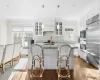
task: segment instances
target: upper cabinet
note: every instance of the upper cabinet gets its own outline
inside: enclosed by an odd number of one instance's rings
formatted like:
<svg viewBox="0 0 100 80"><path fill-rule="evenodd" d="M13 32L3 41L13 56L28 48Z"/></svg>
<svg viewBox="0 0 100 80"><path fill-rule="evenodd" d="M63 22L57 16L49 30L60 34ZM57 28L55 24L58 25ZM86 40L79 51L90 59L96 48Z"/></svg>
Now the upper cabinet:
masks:
<svg viewBox="0 0 100 80"><path fill-rule="evenodd" d="M96 15L86 21L86 24L89 25L95 22L99 21L99 14Z"/></svg>
<svg viewBox="0 0 100 80"><path fill-rule="evenodd" d="M44 28L42 22L36 22L35 25L35 35L38 36L43 36L43 32L52 31L53 32L54 31L55 36L62 36L62 22L55 22L55 27L51 27L50 25L50 27L46 26Z"/></svg>
<svg viewBox="0 0 100 80"><path fill-rule="evenodd" d="M36 22L35 25L35 35L39 35L42 36L43 35L42 22Z"/></svg>
<svg viewBox="0 0 100 80"><path fill-rule="evenodd" d="M55 35L60 36L62 35L62 22L56 22L55 25Z"/></svg>

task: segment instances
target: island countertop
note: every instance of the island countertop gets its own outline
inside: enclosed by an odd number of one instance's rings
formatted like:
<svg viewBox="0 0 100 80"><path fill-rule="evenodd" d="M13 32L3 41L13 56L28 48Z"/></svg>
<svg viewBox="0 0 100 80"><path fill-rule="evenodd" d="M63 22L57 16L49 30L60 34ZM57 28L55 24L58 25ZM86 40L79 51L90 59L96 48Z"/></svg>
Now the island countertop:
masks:
<svg viewBox="0 0 100 80"><path fill-rule="evenodd" d="M61 43L49 44L39 43L35 43L40 45L44 48L42 49L56 49L61 45L70 45L72 49L73 48L78 48L79 46L79 44L77 43L70 43L72 44L65 43Z"/></svg>

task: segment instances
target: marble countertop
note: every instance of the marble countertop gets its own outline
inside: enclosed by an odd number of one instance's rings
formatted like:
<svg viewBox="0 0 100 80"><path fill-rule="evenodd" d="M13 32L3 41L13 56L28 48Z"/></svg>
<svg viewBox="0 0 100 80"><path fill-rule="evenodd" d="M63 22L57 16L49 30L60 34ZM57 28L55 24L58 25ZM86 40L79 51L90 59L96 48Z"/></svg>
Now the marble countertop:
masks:
<svg viewBox="0 0 100 80"><path fill-rule="evenodd" d="M69 43L56 43L53 45L49 44L45 45L44 43L36 43L40 45L45 49L49 49L47 48L53 49L57 49L59 46L65 44L63 45L67 45ZM71 43L73 44L69 44L72 48L78 48L79 46L79 44L77 43Z"/></svg>

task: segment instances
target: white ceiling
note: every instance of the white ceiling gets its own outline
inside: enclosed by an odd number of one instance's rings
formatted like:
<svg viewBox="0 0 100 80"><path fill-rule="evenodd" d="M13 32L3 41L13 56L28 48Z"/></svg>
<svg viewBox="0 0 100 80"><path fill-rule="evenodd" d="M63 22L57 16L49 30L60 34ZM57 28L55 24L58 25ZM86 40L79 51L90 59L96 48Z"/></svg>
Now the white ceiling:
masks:
<svg viewBox="0 0 100 80"><path fill-rule="evenodd" d="M84 11L86 9L95 1L98 1L96 0L0 0L0 8L1 12L0 10L1 14L0 15L8 18L30 18L28 19L32 18L30 19L38 18L42 16L44 18L50 17L54 18L58 16L58 17L63 18L67 19L65 18L75 19L79 17L80 17L80 16ZM58 9L57 10L57 5L60 5L60 8ZM44 9L42 9L42 5L44 5Z"/></svg>

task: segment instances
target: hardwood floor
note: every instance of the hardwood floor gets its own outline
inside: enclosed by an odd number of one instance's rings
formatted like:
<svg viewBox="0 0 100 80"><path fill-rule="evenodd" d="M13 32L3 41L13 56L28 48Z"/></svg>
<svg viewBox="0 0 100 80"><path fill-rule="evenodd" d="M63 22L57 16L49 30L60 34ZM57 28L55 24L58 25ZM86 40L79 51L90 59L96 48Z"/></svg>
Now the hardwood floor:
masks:
<svg viewBox="0 0 100 80"><path fill-rule="evenodd" d="M75 62L73 63L75 63L74 68L74 80L100 80L100 77L99 70L95 67L90 64L86 63L83 59L77 57L75 58L74 59Z"/></svg>
<svg viewBox="0 0 100 80"><path fill-rule="evenodd" d="M77 57L75 58L74 59L74 71L71 70L70 73L71 71L71 79L69 80L100 80L100 74L98 72L100 71L98 69L91 65L85 62L83 59ZM43 74L42 80L58 80L57 78L57 74L56 70L45 70ZM21 71L23 72L20 71L19 73L14 76L12 80L30 80L29 75L30 75L30 71ZM35 79L33 80L41 80L42 79L37 79L39 78ZM34 79L32 77L31 80L32 80ZM64 80L63 78L62 80Z"/></svg>
<svg viewBox="0 0 100 80"><path fill-rule="evenodd" d="M58 80L58 75L56 70L44 70L44 71L43 75L42 80L54 80ZM73 77L73 70L70 70L71 78L70 80L74 80ZM34 80L41 80L41 79L35 78ZM33 78L29 78L32 80L34 79ZM65 80L64 78L63 80ZM30 71L29 70L29 72L30 72Z"/></svg>

